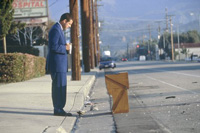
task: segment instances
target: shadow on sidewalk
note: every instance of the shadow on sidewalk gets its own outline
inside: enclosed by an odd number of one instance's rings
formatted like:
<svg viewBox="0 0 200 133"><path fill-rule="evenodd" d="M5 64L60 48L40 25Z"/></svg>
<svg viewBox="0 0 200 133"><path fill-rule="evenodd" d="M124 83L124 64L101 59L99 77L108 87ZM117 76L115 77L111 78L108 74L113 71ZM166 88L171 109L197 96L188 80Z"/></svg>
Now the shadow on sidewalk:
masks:
<svg viewBox="0 0 200 133"><path fill-rule="evenodd" d="M80 116L84 118L85 116L85 118L92 117L102 116L107 115L112 115L112 112L101 112L103 113L92 114L88 114Z"/></svg>
<svg viewBox="0 0 200 133"><path fill-rule="evenodd" d="M4 110L0 110L0 114L17 114L32 115L53 115L53 112L52 110L46 110L38 109L20 108L5 107L0 107L0 109L2 109ZM52 113L48 113L51 112L52 112ZM36 112L33 112L34 111Z"/></svg>

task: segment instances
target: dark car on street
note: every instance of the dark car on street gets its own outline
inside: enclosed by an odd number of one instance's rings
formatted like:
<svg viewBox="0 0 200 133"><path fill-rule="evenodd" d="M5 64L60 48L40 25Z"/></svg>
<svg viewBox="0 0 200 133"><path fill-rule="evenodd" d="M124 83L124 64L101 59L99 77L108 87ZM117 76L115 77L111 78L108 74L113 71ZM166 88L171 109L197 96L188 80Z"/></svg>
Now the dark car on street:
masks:
<svg viewBox="0 0 200 133"><path fill-rule="evenodd" d="M107 56L105 57L101 57L99 66L99 70L103 69L104 68L113 68L113 70L116 66L115 62L112 57Z"/></svg>

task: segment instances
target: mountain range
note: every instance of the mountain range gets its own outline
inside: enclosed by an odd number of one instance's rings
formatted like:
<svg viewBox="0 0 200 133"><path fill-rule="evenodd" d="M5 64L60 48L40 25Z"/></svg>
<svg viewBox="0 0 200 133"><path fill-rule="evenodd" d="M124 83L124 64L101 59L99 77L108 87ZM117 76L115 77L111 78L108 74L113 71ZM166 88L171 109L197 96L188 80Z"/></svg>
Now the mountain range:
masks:
<svg viewBox="0 0 200 133"><path fill-rule="evenodd" d="M101 46L102 50L111 50L111 53L116 53L116 51L126 51L127 45L128 43L132 45L136 45L138 41L143 35L145 40L149 40L149 33L151 34L151 38L158 38L158 28L160 25L160 33L161 35L166 28L168 22L168 27L170 32L170 22L169 20L170 16L168 16L168 21L166 21L166 14L171 16L172 20L173 30L175 32L179 29L179 32L185 32L189 30L196 30L200 31L199 23L200 7L200 0L107 0L103 0L97 3L101 6L98 6L99 17L99 21L101 22L100 32Z"/></svg>

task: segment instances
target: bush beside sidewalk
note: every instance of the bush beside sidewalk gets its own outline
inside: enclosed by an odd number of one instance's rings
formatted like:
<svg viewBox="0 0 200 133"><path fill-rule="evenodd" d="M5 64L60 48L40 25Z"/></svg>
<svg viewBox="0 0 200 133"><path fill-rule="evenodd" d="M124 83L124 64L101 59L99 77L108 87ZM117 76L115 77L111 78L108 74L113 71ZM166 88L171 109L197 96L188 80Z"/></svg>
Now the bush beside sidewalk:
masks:
<svg viewBox="0 0 200 133"><path fill-rule="evenodd" d="M96 78L96 71L88 73L81 73L81 81L71 81L71 75L69 72L67 78L67 102L65 107L65 111L70 112L74 115L71 117L53 116L53 110L51 96L51 80L50 75L46 75L42 77L29 80L22 82L13 83L0 85L0 127L0 131L7 133L7 132L12 133L42 133L42 132L49 133L54 133L57 131L70 132L74 125L78 116L76 112L80 110L83 107L85 98L88 94Z"/></svg>
<svg viewBox="0 0 200 133"><path fill-rule="evenodd" d="M16 53L12 53L4 54L0 53L0 82L18 82L27 80L45 75L45 71L46 59L42 57L38 57L33 55L28 54Z"/></svg>

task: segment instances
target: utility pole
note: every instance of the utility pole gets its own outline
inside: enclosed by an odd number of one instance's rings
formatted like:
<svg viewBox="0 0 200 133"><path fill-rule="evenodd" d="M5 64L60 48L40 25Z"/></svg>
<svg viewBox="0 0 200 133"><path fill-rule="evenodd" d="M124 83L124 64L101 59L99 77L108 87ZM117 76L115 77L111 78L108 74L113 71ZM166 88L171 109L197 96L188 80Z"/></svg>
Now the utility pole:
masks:
<svg viewBox="0 0 200 133"><path fill-rule="evenodd" d="M150 52L151 40L151 30L150 25L148 25L149 33L149 38L148 51L148 57L150 57Z"/></svg>
<svg viewBox="0 0 200 133"><path fill-rule="evenodd" d="M157 24L158 22L158 41L160 39L161 33L160 34L161 29L160 24L162 21L156 21Z"/></svg>
<svg viewBox="0 0 200 133"><path fill-rule="evenodd" d="M128 53L129 45L127 42L127 60L129 57L128 55L129 51Z"/></svg>
<svg viewBox="0 0 200 133"><path fill-rule="evenodd" d="M90 18L89 24L90 28L89 29L89 41L90 51L90 55L91 61L90 59L91 63L90 61L91 69L94 69L94 52L93 37L93 16L92 7L92 3L90 3L94 0L89 0L88 4L89 8L88 6L89 10L89 20Z"/></svg>
<svg viewBox="0 0 200 133"><path fill-rule="evenodd" d="M144 46L144 33L142 36L142 43Z"/></svg>
<svg viewBox="0 0 200 133"><path fill-rule="evenodd" d="M99 64L100 60L100 52L99 39L99 28L98 15L97 2L97 0L95 0L95 5L94 3L95 11L95 18L96 22L95 20L96 24L96 35L97 49L97 60Z"/></svg>
<svg viewBox="0 0 200 133"><path fill-rule="evenodd" d="M79 45L79 37L78 39L79 31L79 24L78 7L78 0L70 0L70 13L72 14L73 18L73 23L71 29L71 34L72 50L72 80L81 80L80 62L80 58Z"/></svg>
<svg viewBox="0 0 200 133"><path fill-rule="evenodd" d="M167 8L165 8L166 16L166 32L170 31L168 29L168 12Z"/></svg>
<svg viewBox="0 0 200 133"><path fill-rule="evenodd" d="M163 32L163 46L164 58L165 56L165 29Z"/></svg>
<svg viewBox="0 0 200 133"><path fill-rule="evenodd" d="M179 33L179 25L177 25L177 31L178 43L178 48L179 58L179 62L180 60L180 46Z"/></svg>
<svg viewBox="0 0 200 133"><path fill-rule="evenodd" d="M170 15L170 20L171 34L171 46L172 52L171 50L172 54L172 61L174 61L174 52L173 39L173 35L172 22L172 16L174 15Z"/></svg>
<svg viewBox="0 0 200 133"><path fill-rule="evenodd" d="M95 12L94 8L95 10L94 5L94 1L92 0L92 20L93 24L92 22L93 26L93 37L94 51L94 63L96 68L98 64L97 61L97 47L96 34L96 29L95 22L96 24L95 19Z"/></svg>
<svg viewBox="0 0 200 133"><path fill-rule="evenodd" d="M90 21L89 16L89 11L88 0L81 0L81 14L82 18L81 16L82 30L82 45L83 57L84 71L86 72L90 72L90 54L89 47L90 49L89 42L89 30L87 29L90 29L90 24L89 26Z"/></svg>

